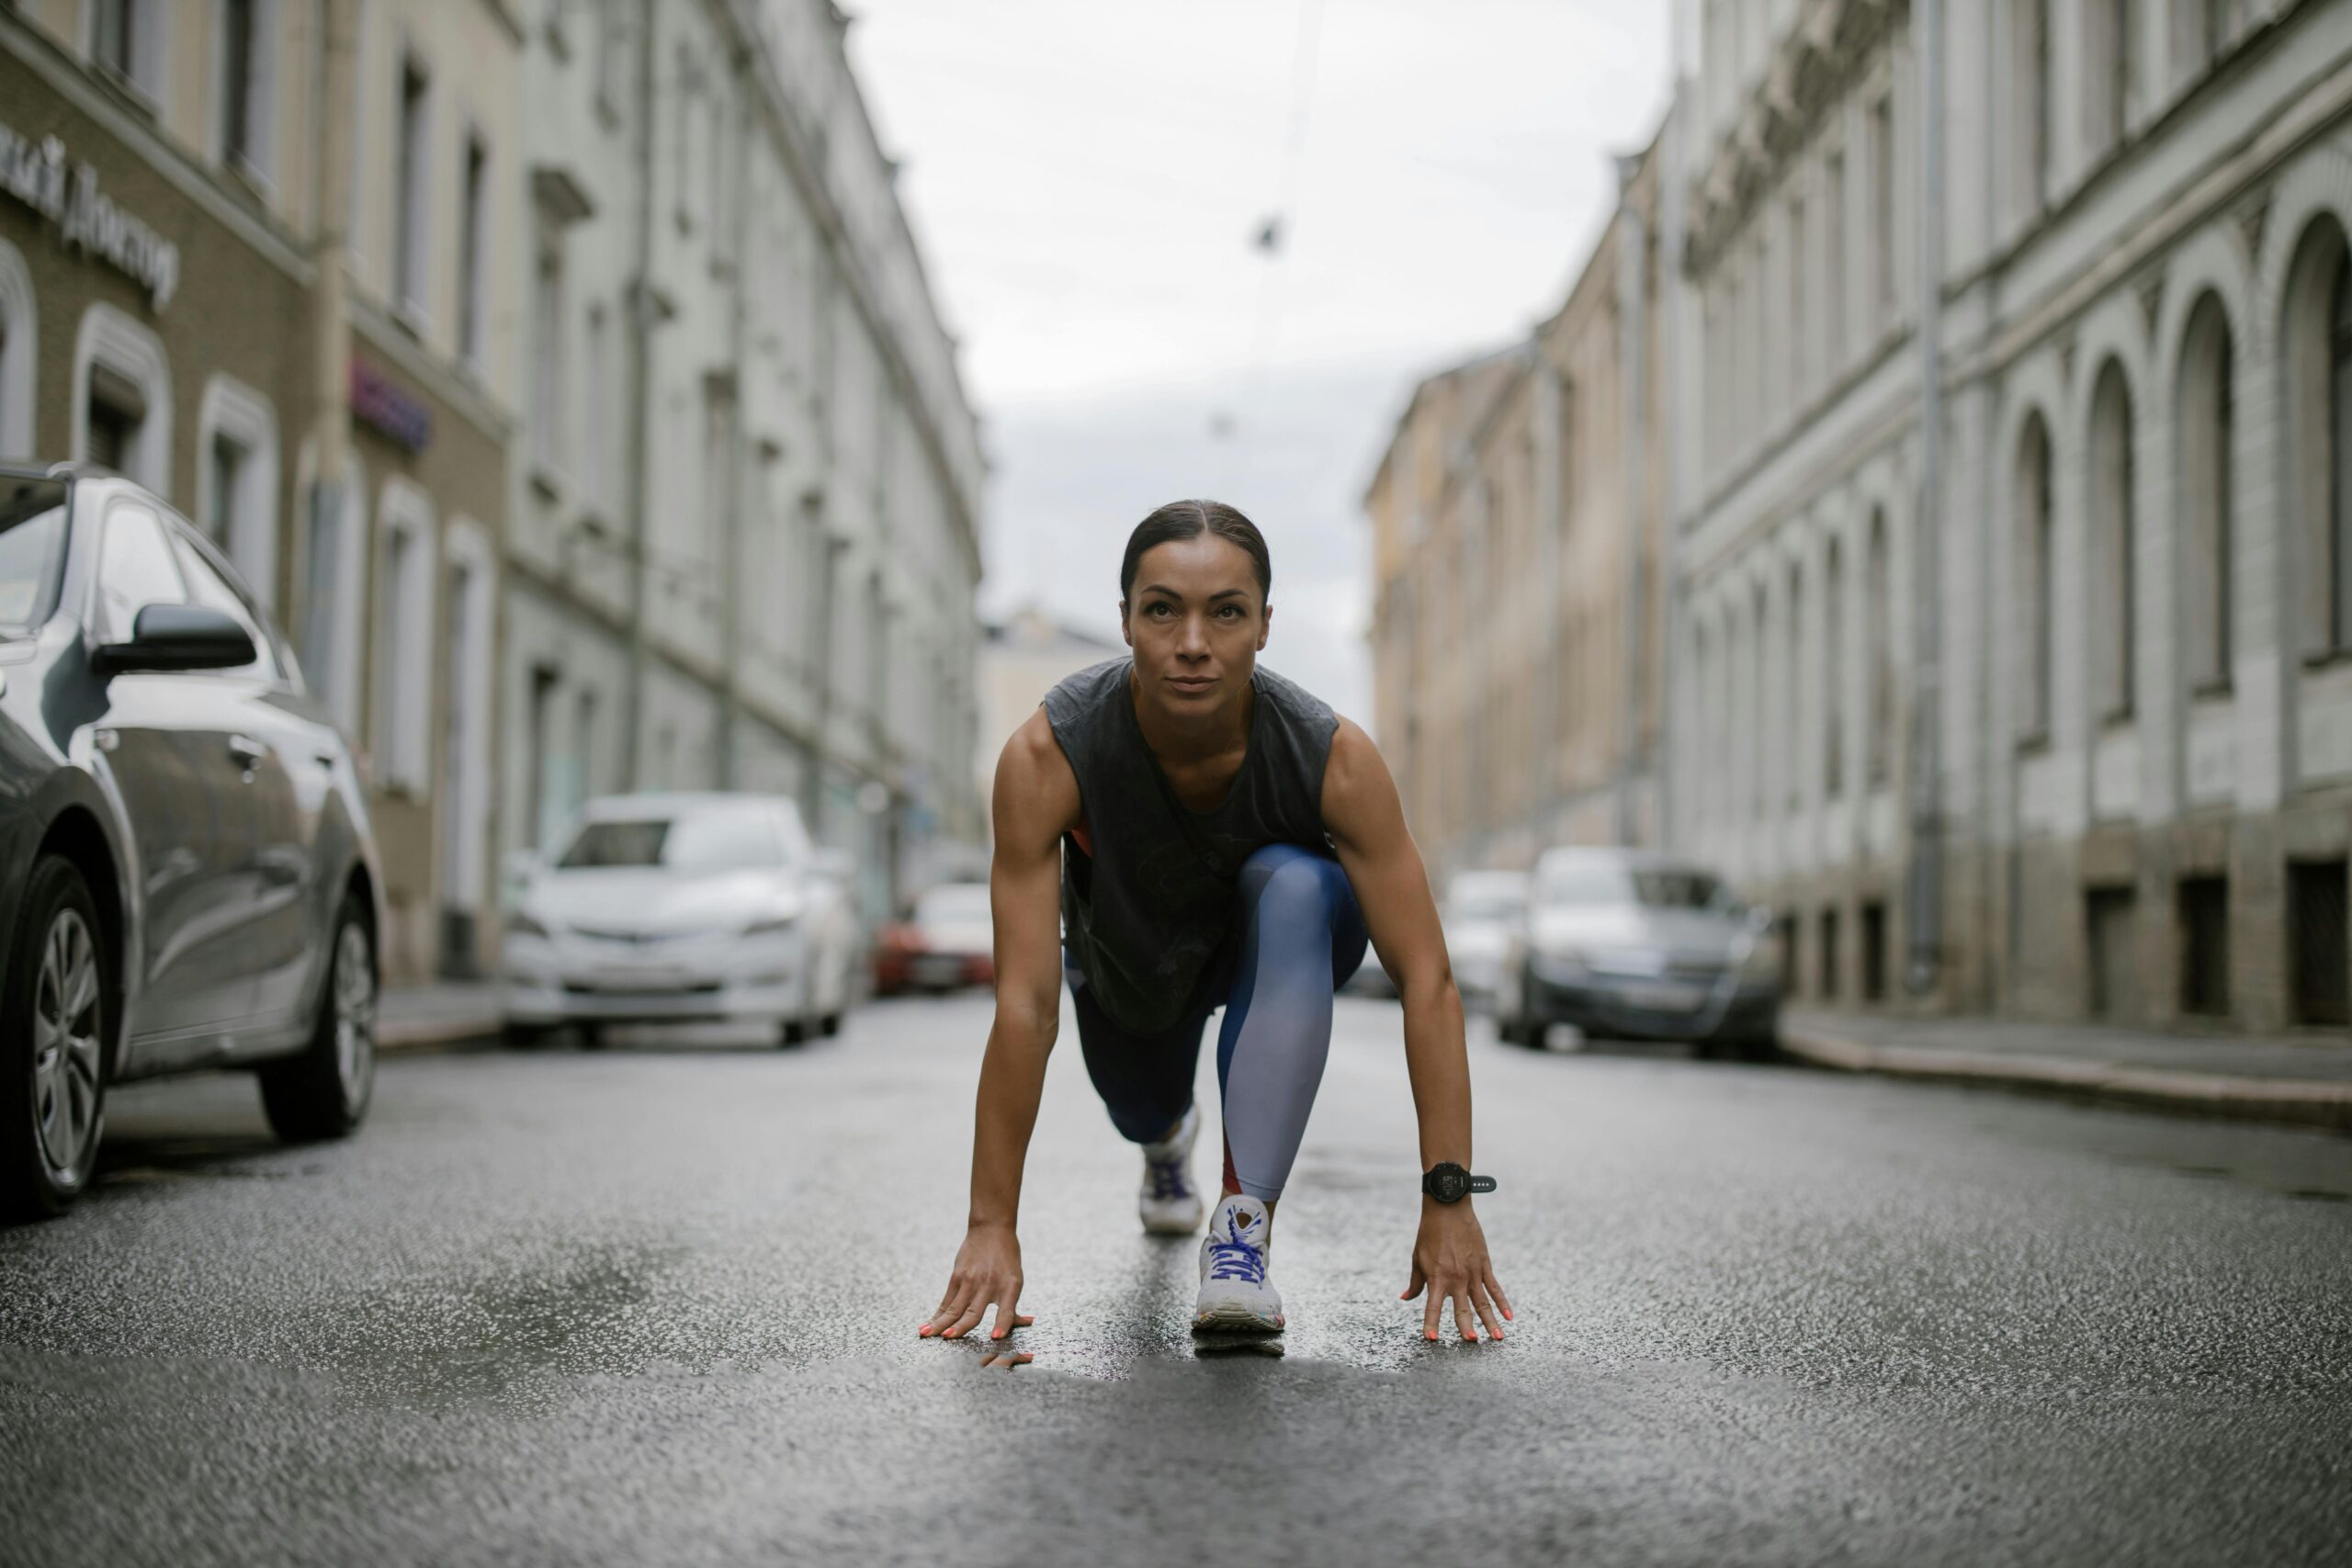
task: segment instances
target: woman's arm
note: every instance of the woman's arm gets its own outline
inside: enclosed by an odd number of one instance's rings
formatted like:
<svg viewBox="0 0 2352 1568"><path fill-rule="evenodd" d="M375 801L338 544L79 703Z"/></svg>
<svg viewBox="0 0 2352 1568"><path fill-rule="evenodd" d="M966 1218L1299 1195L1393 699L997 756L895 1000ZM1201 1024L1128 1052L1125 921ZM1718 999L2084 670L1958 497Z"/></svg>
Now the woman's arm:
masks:
<svg viewBox="0 0 2352 1568"><path fill-rule="evenodd" d="M1023 1282L1016 1224L1023 1168L1042 1092L1046 1064L1058 1030L1061 970L1059 934L1059 840L1080 818L1080 793L1072 772L1041 708L1009 741L1000 761L991 799L995 844L990 878L996 972L996 1011L983 1058L978 1091L967 1230L943 1300L919 1332L956 1338L977 1327L991 1304L996 1308L992 1338L1031 1320L1017 1314Z"/></svg>
<svg viewBox="0 0 2352 1568"><path fill-rule="evenodd" d="M1341 718L1330 750L1322 793L1323 818L1363 912L1371 942L1397 987L1403 1010L1407 1065L1419 1120L1421 1168L1449 1161L1471 1169L1471 1096L1462 1010L1427 874L1405 821L1396 789L1376 749L1359 726ZM1448 1206L1425 1196L1406 1299L1430 1287L1423 1328L1430 1338L1437 1337L1442 1302L1453 1299L1455 1325L1464 1338L1476 1338L1474 1311L1497 1339L1511 1310L1489 1263L1483 1235L1467 1197Z"/></svg>

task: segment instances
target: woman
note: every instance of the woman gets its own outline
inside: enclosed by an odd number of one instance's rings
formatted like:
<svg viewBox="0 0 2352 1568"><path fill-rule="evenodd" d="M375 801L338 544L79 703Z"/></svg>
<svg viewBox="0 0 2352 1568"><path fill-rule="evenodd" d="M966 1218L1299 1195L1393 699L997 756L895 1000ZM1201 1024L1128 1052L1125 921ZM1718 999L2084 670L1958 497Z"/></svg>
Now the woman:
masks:
<svg viewBox="0 0 2352 1568"><path fill-rule="evenodd" d="M1189 500L1156 510L1131 535L1122 564L1121 628L1133 655L1074 675L1057 686L1004 748L993 792L996 1011L979 1077L968 1225L944 1296L920 1333L959 1338L994 1308L993 1338L1033 1321L1017 1311L1023 1283L1015 1224L1023 1171L1068 976L1088 1071L1119 1133L1143 1148L1140 1216L1147 1231L1190 1234L1203 1214L1188 1161L1200 1120L1192 1092L1205 1016L1225 1006L1217 1054L1225 1148L1223 1191L1203 1246L1195 1328L1278 1333L1286 1321L1269 1271L1271 1220L1301 1140L1328 1052L1334 991L1362 960L1367 936L1398 987L1425 1180L1406 1300L1429 1288L1422 1329L1435 1340L1446 1301L1462 1338L1499 1337L1510 1310L1470 1202L1471 1103L1461 1009L1426 875L1384 762L1363 730L1295 685L1255 665L1271 626L1269 552L1257 528L1233 507Z"/></svg>

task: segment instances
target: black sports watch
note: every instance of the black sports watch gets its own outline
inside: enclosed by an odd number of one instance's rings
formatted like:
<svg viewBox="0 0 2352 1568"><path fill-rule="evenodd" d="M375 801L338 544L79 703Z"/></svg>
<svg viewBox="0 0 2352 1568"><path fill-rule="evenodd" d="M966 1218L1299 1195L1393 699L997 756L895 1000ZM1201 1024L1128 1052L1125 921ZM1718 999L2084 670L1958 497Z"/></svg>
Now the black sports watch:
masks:
<svg viewBox="0 0 2352 1568"><path fill-rule="evenodd" d="M1485 1193L1496 1190L1498 1184L1493 1177L1473 1175L1460 1165L1453 1162L1442 1162L1430 1169L1424 1176L1421 1188L1424 1194L1442 1203L1453 1204L1470 1193Z"/></svg>

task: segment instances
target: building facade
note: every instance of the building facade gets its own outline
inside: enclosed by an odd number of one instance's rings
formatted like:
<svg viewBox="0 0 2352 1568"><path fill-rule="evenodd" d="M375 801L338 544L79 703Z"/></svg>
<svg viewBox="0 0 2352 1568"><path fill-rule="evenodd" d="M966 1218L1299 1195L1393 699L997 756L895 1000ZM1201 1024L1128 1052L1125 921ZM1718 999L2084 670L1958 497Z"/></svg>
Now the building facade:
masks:
<svg viewBox="0 0 2352 1568"><path fill-rule="evenodd" d="M1656 843L1664 827L1658 770L1664 690L1667 432L1663 429L1659 161L1656 150L1621 162L1619 208L1565 302L1523 342L1429 378L1416 389L1364 498L1373 530L1375 604L1371 633L1377 737L1401 787L1415 836L1434 870L1527 866L1544 846L1565 842Z"/></svg>
<svg viewBox="0 0 2352 1568"><path fill-rule="evenodd" d="M497 561L504 517L509 361L500 186L512 168L519 21L504 5L285 0L23 0L0 17L0 453L94 461L142 481L216 536L300 648L305 677L357 743L387 871L382 961L392 982L479 967L490 932L489 831Z"/></svg>
<svg viewBox="0 0 2352 1568"><path fill-rule="evenodd" d="M873 919L986 838L969 769L976 710L981 464L974 417L842 43L847 21L825 0L603 0L538 7L525 45L529 236L517 259L525 396L511 494L504 699L510 710L502 807L510 849L548 848L588 795L637 788L749 788L796 795L819 837L857 855Z"/></svg>
<svg viewBox="0 0 2352 1568"><path fill-rule="evenodd" d="M1800 993L1813 998L2156 1023L2201 1019L2256 1030L2346 1023L2346 853L2352 832L2352 301L2344 240L2352 220L2352 5L2343 0L1713 0L1682 90L1677 173L1690 193L1677 419L1697 434L1677 536L1673 836L1785 912Z"/></svg>

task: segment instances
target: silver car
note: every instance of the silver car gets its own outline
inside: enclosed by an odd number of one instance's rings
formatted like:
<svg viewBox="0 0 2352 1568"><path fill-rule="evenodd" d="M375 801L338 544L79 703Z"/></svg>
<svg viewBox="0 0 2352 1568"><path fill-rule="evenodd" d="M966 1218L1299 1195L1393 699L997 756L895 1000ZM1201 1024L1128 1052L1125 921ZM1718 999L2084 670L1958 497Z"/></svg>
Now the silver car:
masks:
<svg viewBox="0 0 2352 1568"><path fill-rule="evenodd" d="M1504 1039L1530 1045L1542 1044L1550 1025L1567 1022L1589 1034L1690 1042L1702 1054L1768 1057L1774 1048L1781 1004L1781 956L1767 914L1743 907L1711 872L1653 853L1611 849L1559 848L1545 852L1534 869L1527 914L1507 943L1498 987L1497 1020Z"/></svg>
<svg viewBox="0 0 2352 1568"><path fill-rule="evenodd" d="M851 1000L861 943L842 857L812 846L795 802L786 797L727 793L679 793L606 797L589 802L578 829L559 856L526 872L506 924L503 960L509 1035L525 1041L568 1024L594 1045L608 1024L727 1021L770 1023L786 1045L838 1030Z"/></svg>
<svg viewBox="0 0 2352 1568"><path fill-rule="evenodd" d="M1499 870L1481 870L1457 874L1449 881L1441 916L1451 969L1464 1002L1472 1006L1492 1005L1510 936L1524 919L1530 878L1526 873Z"/></svg>

